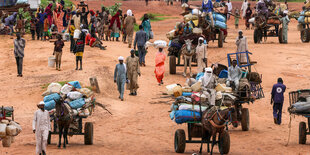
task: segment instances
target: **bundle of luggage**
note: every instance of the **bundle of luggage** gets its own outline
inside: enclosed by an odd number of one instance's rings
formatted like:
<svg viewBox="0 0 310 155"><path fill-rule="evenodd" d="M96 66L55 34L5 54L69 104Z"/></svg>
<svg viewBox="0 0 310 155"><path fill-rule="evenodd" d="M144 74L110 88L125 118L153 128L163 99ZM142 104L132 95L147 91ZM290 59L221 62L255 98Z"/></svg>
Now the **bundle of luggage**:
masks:
<svg viewBox="0 0 310 155"><path fill-rule="evenodd" d="M9 147L12 145L10 144L14 142L14 137L18 135L22 130L21 126L17 123L11 120L5 119L4 119L0 121L0 141L2 141L2 146L5 147Z"/></svg>
<svg viewBox="0 0 310 155"><path fill-rule="evenodd" d="M291 105L288 109L289 112L295 114L310 114L310 96L306 96L308 97L300 97L298 101L299 102L295 102L297 103Z"/></svg>
<svg viewBox="0 0 310 155"><path fill-rule="evenodd" d="M61 84L57 83L52 83L48 86L47 90L41 95L45 97L44 98L43 100L45 104L45 109L48 110L51 116L54 117L55 112L56 112L55 108L56 102L60 100L60 99L64 100L64 104L69 108L71 112L74 117L87 117L92 114L92 112L94 108L95 103L95 99L91 90L87 88L82 88L79 82L77 81L72 81L67 83L62 86Z"/></svg>
<svg viewBox="0 0 310 155"><path fill-rule="evenodd" d="M298 22L302 24L310 24L310 11L302 11L300 14L299 19L298 17Z"/></svg>

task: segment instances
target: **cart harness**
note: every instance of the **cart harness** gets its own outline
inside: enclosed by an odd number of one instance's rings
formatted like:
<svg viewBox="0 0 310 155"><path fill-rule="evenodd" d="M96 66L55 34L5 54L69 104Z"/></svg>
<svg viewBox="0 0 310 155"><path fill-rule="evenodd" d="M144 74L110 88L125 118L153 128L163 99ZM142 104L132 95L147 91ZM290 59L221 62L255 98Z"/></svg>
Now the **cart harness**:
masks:
<svg viewBox="0 0 310 155"><path fill-rule="evenodd" d="M215 123L212 119L208 120L208 121L213 127L218 128L223 128L230 122L227 120L223 119L223 118L219 113L217 109L216 113L218 117L218 121L226 121L221 125L219 125ZM229 111L228 116L230 119L231 122L232 120L231 115L231 111ZM214 117L215 113L214 113L212 117L210 118Z"/></svg>

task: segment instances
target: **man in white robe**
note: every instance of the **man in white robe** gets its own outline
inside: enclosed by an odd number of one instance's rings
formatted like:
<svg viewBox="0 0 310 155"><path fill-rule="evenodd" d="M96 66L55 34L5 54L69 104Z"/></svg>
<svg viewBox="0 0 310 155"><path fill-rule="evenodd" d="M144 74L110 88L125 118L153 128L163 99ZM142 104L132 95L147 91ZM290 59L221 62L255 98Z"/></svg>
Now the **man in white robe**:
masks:
<svg viewBox="0 0 310 155"><path fill-rule="evenodd" d="M217 82L215 76L214 77L212 68L208 67L209 68L205 68L205 73L203 77L199 80L202 84L203 94L206 95L210 104L211 105L215 105L216 92L215 87L217 86Z"/></svg>
<svg viewBox="0 0 310 155"><path fill-rule="evenodd" d="M47 110L44 110L44 102L40 102L38 106L40 108L35 112L32 126L33 128L33 132L35 133L36 137L36 154L39 155L46 155L46 148L49 131L51 130L50 122L50 118L49 113Z"/></svg>
<svg viewBox="0 0 310 155"><path fill-rule="evenodd" d="M202 42L204 42L204 38L200 37L199 39L198 46L196 47L197 63L198 67L197 68L197 72L199 73L204 71L202 70L206 67L207 61L207 45Z"/></svg>
<svg viewBox="0 0 310 155"><path fill-rule="evenodd" d="M248 7L248 2L249 1L245 0L244 1L241 8L242 14L242 18L245 18L246 14L246 11Z"/></svg>
<svg viewBox="0 0 310 155"><path fill-rule="evenodd" d="M239 36L236 38L237 52L244 52L248 51L248 44L247 39L244 35L243 37L243 33L242 30L239 30ZM243 63L247 63L247 55L246 53L243 53L238 55L239 57L239 62Z"/></svg>

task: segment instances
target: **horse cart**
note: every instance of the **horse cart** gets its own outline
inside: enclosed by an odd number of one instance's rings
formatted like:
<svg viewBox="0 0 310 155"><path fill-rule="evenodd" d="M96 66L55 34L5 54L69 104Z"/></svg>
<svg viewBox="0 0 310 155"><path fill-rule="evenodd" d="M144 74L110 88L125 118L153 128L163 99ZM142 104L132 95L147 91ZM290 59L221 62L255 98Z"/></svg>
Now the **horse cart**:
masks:
<svg viewBox="0 0 310 155"><path fill-rule="evenodd" d="M310 135L310 112L296 112L292 109L292 105L298 102L308 101L307 97L308 99L310 96L310 89L306 89L304 90L300 90L289 92L289 100L290 106L288 109L289 113L292 114L302 116L306 118L307 118L307 123L305 122L304 121L299 123L299 144L306 144L307 137L305 136ZM307 127L308 125L308 129Z"/></svg>
<svg viewBox="0 0 310 155"><path fill-rule="evenodd" d="M254 34L253 39L254 37L254 43L261 43L263 40L266 41L268 37L277 37L279 41L279 43L283 43L282 26L279 16L273 16L268 18L267 21L266 21L264 16L257 16L255 17L254 26L255 26L254 30Z"/></svg>
<svg viewBox="0 0 310 155"><path fill-rule="evenodd" d="M187 122L187 133L188 137L186 140L186 135L184 130L182 129L178 129L175 131L174 144L174 148L176 153L184 153L186 145L186 143L197 143L202 144L200 143L208 144L208 152L210 152L209 144L213 143L212 142L209 137L208 132L205 132L200 121L195 121L197 122ZM224 154L228 154L230 149L230 137L228 131L224 130L221 134L219 134L217 139L216 139L214 143L218 145L219 151L220 153ZM193 138L200 138L203 140L193 140Z"/></svg>
<svg viewBox="0 0 310 155"><path fill-rule="evenodd" d="M243 104L248 103L248 104L253 103L257 100L263 98L264 98L264 94L262 86L261 87L262 77L256 72L252 72L252 66L257 63L253 61L250 61L250 55L253 54L247 51L246 52L242 52L232 53L227 54L228 63L228 67L232 65L232 60L236 60L239 67L243 69L242 78L240 81L240 83L238 91L233 92L233 96L235 96L235 99L227 103L223 103L227 106L231 106L234 107L234 111L232 114L232 118L231 122L234 127L238 127L241 123L242 130L244 131L248 131L250 122L249 121L249 112L248 108L243 108ZM246 61L240 61L240 55L245 53ZM232 82L231 86L233 90L235 90L234 82L233 84Z"/></svg>
<svg viewBox="0 0 310 155"><path fill-rule="evenodd" d="M88 117L76 116L75 116L74 120L77 120L71 124L69 130L68 135L72 136L73 135L84 135L84 144L87 145L92 145L93 143L93 123L91 122L86 122L84 125L84 131L83 128L83 119L87 118ZM52 120L52 131L49 133L48 138L48 144L51 144L51 135L59 135L59 131L57 125L57 123L55 119L57 117L53 117Z"/></svg>

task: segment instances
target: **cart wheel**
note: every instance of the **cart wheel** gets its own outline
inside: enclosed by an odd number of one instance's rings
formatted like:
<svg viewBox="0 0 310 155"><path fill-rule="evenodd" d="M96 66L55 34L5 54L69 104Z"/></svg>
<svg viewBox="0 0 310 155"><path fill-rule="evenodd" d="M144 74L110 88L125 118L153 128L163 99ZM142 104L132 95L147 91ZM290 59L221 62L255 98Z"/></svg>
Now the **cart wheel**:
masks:
<svg viewBox="0 0 310 155"><path fill-rule="evenodd" d="M221 31L219 32L218 41L218 47L221 48L223 47L224 38L224 34L223 31Z"/></svg>
<svg viewBox="0 0 310 155"><path fill-rule="evenodd" d="M84 144L87 145L92 145L93 143L93 123L91 122L86 122L84 128Z"/></svg>
<svg viewBox="0 0 310 155"><path fill-rule="evenodd" d="M306 29L303 29L301 32L301 41L304 43L308 43L310 40L310 31Z"/></svg>
<svg viewBox="0 0 310 155"><path fill-rule="evenodd" d="M304 122L300 122L299 125L299 144L305 144L306 142L306 134L307 136L306 131L306 123Z"/></svg>
<svg viewBox="0 0 310 155"><path fill-rule="evenodd" d="M177 131L176 129L174 141L175 152L178 153L184 153L186 144L185 135L185 131L182 129L178 129Z"/></svg>
<svg viewBox="0 0 310 155"><path fill-rule="evenodd" d="M169 68L170 74L176 74L176 56L172 55L171 57L170 55L169 62Z"/></svg>
<svg viewBox="0 0 310 155"><path fill-rule="evenodd" d="M248 108L242 108L241 113L242 111L241 118L242 116L241 121L242 131L248 131L249 129L249 112Z"/></svg>
<svg viewBox="0 0 310 155"><path fill-rule="evenodd" d="M219 145L218 145L220 153L227 154L229 153L230 149L230 137L229 133L225 130L224 129L223 134L222 132L219 136Z"/></svg>
<svg viewBox="0 0 310 155"><path fill-rule="evenodd" d="M262 39L261 35L262 37L261 31L259 29L255 29L254 32L254 43L256 44L261 42L261 37Z"/></svg>
<svg viewBox="0 0 310 155"><path fill-rule="evenodd" d="M283 29L281 27L278 32L278 35L279 43L283 43Z"/></svg>
<svg viewBox="0 0 310 155"><path fill-rule="evenodd" d="M51 132L49 132L47 142L49 144L51 144Z"/></svg>

